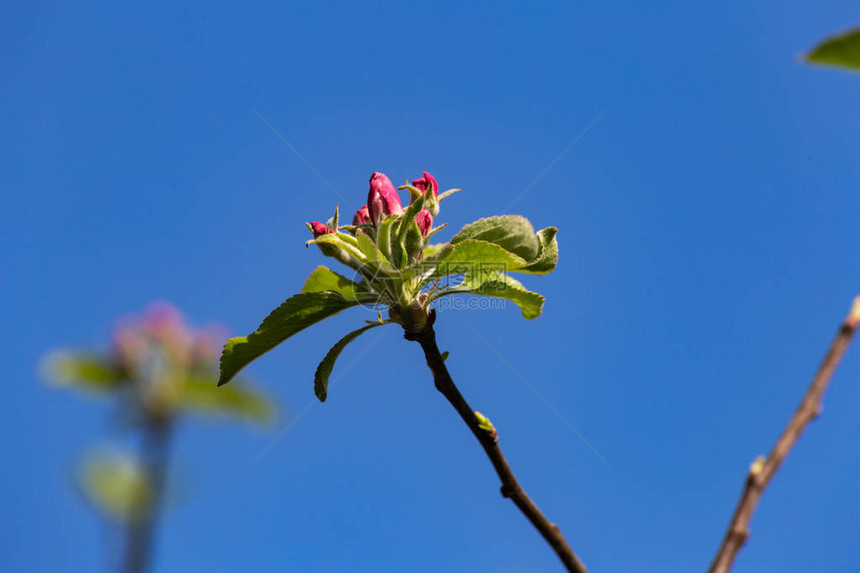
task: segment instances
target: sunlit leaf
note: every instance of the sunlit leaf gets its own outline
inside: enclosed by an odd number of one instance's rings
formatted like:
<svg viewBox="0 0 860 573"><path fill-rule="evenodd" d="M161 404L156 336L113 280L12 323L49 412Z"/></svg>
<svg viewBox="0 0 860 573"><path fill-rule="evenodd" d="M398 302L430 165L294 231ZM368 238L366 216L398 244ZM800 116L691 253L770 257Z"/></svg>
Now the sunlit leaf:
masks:
<svg viewBox="0 0 860 573"><path fill-rule="evenodd" d="M379 249L374 241L365 230L360 229L356 231L356 237L359 248L367 259L365 266L372 269L376 269L380 267L384 269L391 270L390 264L383 253Z"/></svg>
<svg viewBox="0 0 860 573"><path fill-rule="evenodd" d="M220 362L220 371L219 386L227 383L243 368L252 361L275 347L285 340L304 329L359 303L345 299L342 295L334 292L313 292L297 294L289 298L271 313L261 324L256 331L247 336L232 338L225 343Z"/></svg>
<svg viewBox="0 0 860 573"><path fill-rule="evenodd" d="M468 239L476 239L496 244L526 260L534 258L538 251L538 241L531 223L524 217L517 215L505 215L480 219L463 227L451 240L451 244L456 244Z"/></svg>
<svg viewBox="0 0 860 573"><path fill-rule="evenodd" d="M558 248L558 244L556 239L557 229L553 227L540 230L536 235L538 242L538 251L534 258L529 261L527 265L515 271L536 274L547 274L551 272L556 268L559 254Z"/></svg>
<svg viewBox="0 0 860 573"><path fill-rule="evenodd" d="M439 244L435 244L427 245L424 249L424 257L427 259L431 259L435 257L444 249L448 246L448 243L441 243Z"/></svg>
<svg viewBox="0 0 860 573"><path fill-rule="evenodd" d="M357 300L360 296L358 291L359 285L345 277L331 270L324 266L319 266L313 271L304 284L301 293L307 293L331 291L341 294L345 299L350 301Z"/></svg>
<svg viewBox="0 0 860 573"><path fill-rule="evenodd" d="M386 259L390 262L392 266L396 266L395 255L394 227L397 220L396 217L386 216L379 221L377 227L377 237L376 241L377 247Z"/></svg>
<svg viewBox="0 0 860 573"><path fill-rule="evenodd" d="M473 277L467 276L462 284L436 293L431 299L437 299L443 296L468 294L498 298L508 300L515 303L521 310L524 319L530 320L540 316L545 298L542 295L529 291L518 281L502 273L498 273L488 276L481 275Z"/></svg>
<svg viewBox="0 0 860 573"><path fill-rule="evenodd" d="M473 239L466 239L454 244L450 244L433 259L426 262L425 265L435 265L432 273L428 274L425 283L440 277L465 273L474 276L484 275L488 276L498 272L516 272L534 274L545 274L554 270L558 259L558 246L555 237L557 228L546 228L536 234L537 248L536 255L528 261L494 243Z"/></svg>

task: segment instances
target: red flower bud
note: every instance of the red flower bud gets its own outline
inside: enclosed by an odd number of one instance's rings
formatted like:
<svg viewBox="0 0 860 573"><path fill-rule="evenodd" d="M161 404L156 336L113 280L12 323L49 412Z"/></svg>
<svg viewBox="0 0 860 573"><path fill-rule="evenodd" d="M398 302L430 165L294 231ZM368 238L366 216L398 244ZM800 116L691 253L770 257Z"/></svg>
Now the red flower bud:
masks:
<svg viewBox="0 0 860 573"><path fill-rule="evenodd" d="M360 208L355 214L353 221L353 225L359 225L368 223L370 220L369 211L367 205Z"/></svg>
<svg viewBox="0 0 860 573"><path fill-rule="evenodd" d="M414 220L417 223L422 235L422 236L426 236L432 227L433 217L427 209L422 209L416 216Z"/></svg>
<svg viewBox="0 0 860 573"><path fill-rule="evenodd" d="M317 238L322 235L335 233L334 229L331 229L324 224L313 220L310 224L311 225L314 238Z"/></svg>
<svg viewBox="0 0 860 573"><path fill-rule="evenodd" d="M438 196L438 185L434 177L428 172L424 171L422 178L414 180L412 183L413 186L417 188L423 193L425 193L428 187L432 188L433 196L436 197Z"/></svg>
<svg viewBox="0 0 860 573"><path fill-rule="evenodd" d="M370 179L370 186L367 204L369 215L372 222L375 226L383 215L399 215L402 211L400 199L394 186L388 177L384 173L374 172Z"/></svg>

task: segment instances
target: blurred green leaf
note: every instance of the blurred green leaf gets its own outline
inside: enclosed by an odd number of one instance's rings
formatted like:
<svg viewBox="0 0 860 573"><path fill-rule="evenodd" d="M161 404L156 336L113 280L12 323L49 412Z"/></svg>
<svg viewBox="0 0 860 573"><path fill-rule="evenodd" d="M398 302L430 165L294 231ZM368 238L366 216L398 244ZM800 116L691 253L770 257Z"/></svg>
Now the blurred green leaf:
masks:
<svg viewBox="0 0 860 573"><path fill-rule="evenodd" d="M860 28L856 28L847 32L827 38L810 51L806 56L806 61L813 64L830 65L860 71Z"/></svg>
<svg viewBox="0 0 860 573"><path fill-rule="evenodd" d="M506 215L480 219L463 227L451 240L450 244L456 244L468 239L473 239L485 241L498 245L507 251L513 253L526 260L534 258L538 250L538 244L532 224L524 217L517 215Z"/></svg>
<svg viewBox="0 0 860 573"><path fill-rule="evenodd" d="M327 395L328 382L335 363L340 354L347 345L366 331L386 323L380 322L367 325L348 334L338 341L328 352L318 367L315 373L314 384L314 390L317 397L321 402L325 402Z"/></svg>
<svg viewBox="0 0 860 573"><path fill-rule="evenodd" d="M179 406L184 410L202 413L207 413L232 417L252 422L264 423L271 423L275 416L275 409L270 399L261 393L245 385L235 383L226 387L217 388L215 376L198 376L188 378L184 383Z"/></svg>
<svg viewBox="0 0 860 573"><path fill-rule="evenodd" d="M231 338L226 342L220 361L220 371L219 386L227 383L246 365L300 331L320 321L358 304L358 302L345 299L342 295L334 292L312 292L298 294L291 297L274 310L261 324L256 331L244 337Z"/></svg>
<svg viewBox="0 0 860 573"><path fill-rule="evenodd" d="M128 455L117 452L104 452L96 455L82 465L80 473L80 485L87 498L101 511L114 520L125 522L133 521L145 516L149 510L152 491L144 469L136 459Z"/></svg>
<svg viewBox="0 0 860 573"><path fill-rule="evenodd" d="M125 380L123 373L104 357L91 353L64 351L59 351L49 354L43 361L41 369L44 376L53 383L60 386L65 386L102 394L109 392L119 387Z"/></svg>

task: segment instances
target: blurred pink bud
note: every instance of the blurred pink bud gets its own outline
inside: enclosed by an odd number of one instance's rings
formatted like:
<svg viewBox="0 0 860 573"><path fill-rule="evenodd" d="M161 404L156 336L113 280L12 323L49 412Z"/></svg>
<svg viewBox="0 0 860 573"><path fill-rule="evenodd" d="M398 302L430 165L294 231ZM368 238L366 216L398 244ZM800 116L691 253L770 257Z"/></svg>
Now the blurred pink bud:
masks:
<svg viewBox="0 0 860 573"><path fill-rule="evenodd" d="M428 172L424 171L422 178L414 180L411 184L418 189L424 194L429 186L432 190L434 198L438 196L438 185L434 177Z"/></svg>
<svg viewBox="0 0 860 573"><path fill-rule="evenodd" d="M310 224L311 225L314 238L317 238L322 235L335 233L335 230L331 229L324 224L313 220Z"/></svg>
<svg viewBox="0 0 860 573"><path fill-rule="evenodd" d="M369 210L366 204L360 208L355 214L353 221L353 225L357 225L366 224L370 222Z"/></svg>
<svg viewBox="0 0 860 573"><path fill-rule="evenodd" d="M142 319L142 324L145 330L156 336L159 334L177 330L185 330L185 322L182 313L170 303L165 301L158 301L150 304L145 310Z"/></svg>
<svg viewBox="0 0 860 573"><path fill-rule="evenodd" d="M112 336L110 353L114 362L121 367L128 370L133 370L142 360L147 348L147 336L124 320L124 323L116 327Z"/></svg>
<svg viewBox="0 0 860 573"><path fill-rule="evenodd" d="M125 368L132 369L143 363L152 351L154 342L180 363L186 362L190 345L193 337L193 331L187 324L181 312L170 303L159 301L148 306L141 316L131 316L121 319L114 331L112 343L112 354L115 361Z"/></svg>
<svg viewBox="0 0 860 573"><path fill-rule="evenodd" d="M190 354L192 363L200 365L204 365L218 358L221 346L227 337L227 332L226 328L218 324L210 324L204 328L194 331L191 343Z"/></svg>
<svg viewBox="0 0 860 573"><path fill-rule="evenodd" d="M422 236L426 236L432 227L433 217L427 209L422 209L416 216L414 220L418 225L418 226L421 231Z"/></svg>
<svg viewBox="0 0 860 573"><path fill-rule="evenodd" d="M394 186L388 177L384 173L374 172L371 177L367 205L371 221L375 226L383 215L399 215L402 211L401 201Z"/></svg>

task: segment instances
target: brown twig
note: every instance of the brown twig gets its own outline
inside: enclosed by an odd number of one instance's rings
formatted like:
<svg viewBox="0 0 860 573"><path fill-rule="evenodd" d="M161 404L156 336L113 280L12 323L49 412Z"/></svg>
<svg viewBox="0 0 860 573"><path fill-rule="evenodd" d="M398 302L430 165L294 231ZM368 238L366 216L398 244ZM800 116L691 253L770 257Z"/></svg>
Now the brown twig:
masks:
<svg viewBox="0 0 860 573"><path fill-rule="evenodd" d="M587 569L575 554L557 526L550 522L521 487L505 459L497 443L497 435L492 428L482 428L478 419L455 385L445 365L444 360L436 343L433 323L436 311L432 311L426 326L420 333L405 333L407 340L415 340L421 345L429 368L432 372L436 388L445 396L478 440L494 467L502 484L501 492L504 497L511 499L554 550L569 572L578 573L587 573Z"/></svg>
<svg viewBox="0 0 860 573"><path fill-rule="evenodd" d="M821 399L835 370L839 364L860 322L860 296L854 300L851 311L842 324L799 406L767 458L759 456L751 465L743 492L723 541L710 568L708 573L726 573L730 570L737 555L749 536L749 523L761 495L807 425L820 414L821 406Z"/></svg>

